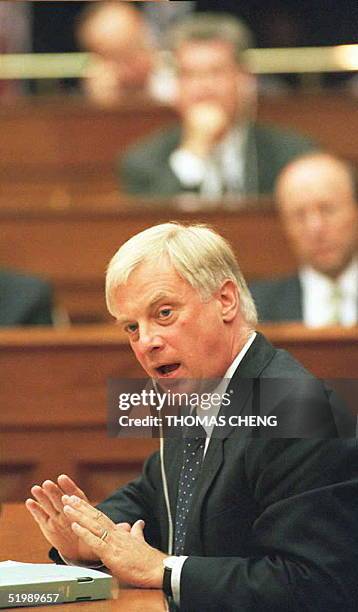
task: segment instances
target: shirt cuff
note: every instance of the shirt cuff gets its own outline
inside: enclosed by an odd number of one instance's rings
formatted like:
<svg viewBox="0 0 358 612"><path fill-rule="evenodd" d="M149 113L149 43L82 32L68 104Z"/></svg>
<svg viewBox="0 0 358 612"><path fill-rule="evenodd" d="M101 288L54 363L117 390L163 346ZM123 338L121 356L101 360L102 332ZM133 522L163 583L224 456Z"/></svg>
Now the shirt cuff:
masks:
<svg viewBox="0 0 358 612"><path fill-rule="evenodd" d="M70 566L74 566L83 567L90 569L98 569L102 567L106 567L101 562L90 564L78 562L73 562L68 559L65 557L58 551L59 555L66 565Z"/></svg>
<svg viewBox="0 0 358 612"><path fill-rule="evenodd" d="M173 595L174 602L178 606L180 606L180 580L182 569L184 563L188 557L186 556L179 556L172 560L171 586Z"/></svg>
<svg viewBox="0 0 358 612"><path fill-rule="evenodd" d="M169 162L171 169L182 185L188 188L196 188L202 183L205 173L206 164L204 160L189 151L182 149L178 149L172 153L169 158Z"/></svg>

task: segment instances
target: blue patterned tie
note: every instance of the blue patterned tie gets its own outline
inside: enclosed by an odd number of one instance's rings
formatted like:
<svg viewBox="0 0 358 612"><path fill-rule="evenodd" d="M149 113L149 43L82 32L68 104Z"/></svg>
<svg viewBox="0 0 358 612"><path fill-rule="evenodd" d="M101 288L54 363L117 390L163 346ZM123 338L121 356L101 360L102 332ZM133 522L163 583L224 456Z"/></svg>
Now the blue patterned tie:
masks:
<svg viewBox="0 0 358 612"><path fill-rule="evenodd" d="M195 431L195 437L184 437L183 461L181 471L179 482L175 522L174 555L183 555L188 516L194 491L201 467L204 455L206 433L204 429L201 425L196 425L195 428L187 428L184 435L188 436L190 431L192 436ZM196 417L196 413L191 414Z"/></svg>

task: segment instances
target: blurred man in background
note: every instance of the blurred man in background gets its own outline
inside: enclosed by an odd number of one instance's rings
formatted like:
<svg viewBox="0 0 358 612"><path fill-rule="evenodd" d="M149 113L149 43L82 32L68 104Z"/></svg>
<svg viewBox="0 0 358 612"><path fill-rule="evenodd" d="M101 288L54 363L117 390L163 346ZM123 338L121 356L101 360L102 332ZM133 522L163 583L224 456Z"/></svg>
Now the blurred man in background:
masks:
<svg viewBox="0 0 358 612"><path fill-rule="evenodd" d="M260 126L255 123L256 105L256 81L245 64L245 51L252 46L251 34L243 23L228 15L202 14L189 17L173 28L168 34L168 40L172 50L177 71L177 89L175 105L180 117L180 126L161 133L130 150L123 160L119 168L121 184L128 192L149 195L169 196L188 191L214 198L230 193L241 195L264 193L271 193L276 176L284 165L296 156L313 148L312 144L300 136Z"/></svg>
<svg viewBox="0 0 358 612"><path fill-rule="evenodd" d="M24 53L31 51L31 12L30 3L26 2L10 2L0 1L0 54L17 53ZM0 80L0 98L5 99L23 92L22 84L18 81L10 80Z"/></svg>
<svg viewBox="0 0 358 612"><path fill-rule="evenodd" d="M4 270L0 270L0 326L37 325L50 325L54 323L53 301L52 290L48 283L36 277L25 275L12 271Z"/></svg>
<svg viewBox="0 0 358 612"><path fill-rule="evenodd" d="M358 323L358 269L357 246L358 212L353 172L347 164L329 154L318 153L304 156L290 163L279 176L276 189L276 195L279 212L288 238L297 257L299 269L298 274L289 278L258 282L253 284L251 288L261 320L272 321L299 320L310 326L317 326L333 324L352 325Z"/></svg>
<svg viewBox="0 0 358 612"><path fill-rule="evenodd" d="M97 2L89 5L81 15L77 32L80 46L95 55L91 60L84 78L84 89L90 99L103 106L109 106L132 98L139 95L148 96L159 101L167 101L171 96L171 83L168 72L163 66L159 66L159 57L153 36L143 16L136 7L124 2Z"/></svg>

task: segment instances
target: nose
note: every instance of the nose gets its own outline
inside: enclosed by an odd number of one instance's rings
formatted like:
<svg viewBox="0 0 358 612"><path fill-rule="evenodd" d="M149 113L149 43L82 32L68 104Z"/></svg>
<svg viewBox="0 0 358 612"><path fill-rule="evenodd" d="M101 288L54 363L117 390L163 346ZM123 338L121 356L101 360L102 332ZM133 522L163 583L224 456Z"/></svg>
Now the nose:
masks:
<svg viewBox="0 0 358 612"><path fill-rule="evenodd" d="M164 346L164 340L157 327L158 326L150 325L139 324L139 334L137 346L143 354L148 353L159 350Z"/></svg>
<svg viewBox="0 0 358 612"><path fill-rule="evenodd" d="M320 213L315 211L312 211L306 214L305 225L306 231L310 233L315 235L321 231L323 226L322 219L322 217Z"/></svg>

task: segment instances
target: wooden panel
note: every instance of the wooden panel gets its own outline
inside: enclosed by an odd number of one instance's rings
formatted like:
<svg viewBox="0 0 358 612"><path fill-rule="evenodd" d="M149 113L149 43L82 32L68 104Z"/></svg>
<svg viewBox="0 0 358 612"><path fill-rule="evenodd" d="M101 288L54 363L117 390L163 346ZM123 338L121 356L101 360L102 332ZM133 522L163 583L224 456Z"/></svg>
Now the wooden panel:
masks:
<svg viewBox="0 0 358 612"><path fill-rule="evenodd" d="M2 136L0 142L0 175L9 181L33 182L37 180L43 183L58 181L73 183L86 179L93 180L113 176L113 166L115 158L133 142L164 124L170 123L175 117L171 109L146 102L122 106L118 109L110 110L99 109L80 98L68 98L60 99L30 99L17 101L10 106L3 105L0 109L0 130Z"/></svg>
<svg viewBox="0 0 358 612"><path fill-rule="evenodd" d="M1 427L0 442L4 459L1 461L0 478L3 499L7 501L24 501L30 494L31 485L40 484L46 479L56 479L59 474L65 473L71 476L87 494L91 500L102 500L114 490L139 475L145 459L158 448L157 440L121 440L108 438L105 426L105 406L100 406L103 424L95 428L85 427L79 429L76 422L76 410L72 408L74 425L58 426L57 421L44 427L40 420L30 426L17 425L16 418L14 424Z"/></svg>
<svg viewBox="0 0 358 612"><path fill-rule="evenodd" d="M258 105L258 119L263 122L289 128L302 133L316 140L332 152L358 165L358 151L357 140L351 137L353 133L357 133L358 127L358 105L355 97L343 94L312 94L299 92L295 95L264 97Z"/></svg>
<svg viewBox="0 0 358 612"><path fill-rule="evenodd" d="M3 495L12 500L22 500L26 498L32 484L65 472L75 478L92 499L101 499L118 486L138 474L146 457L158 447L157 440L113 439L106 435L106 383L109 376L144 376L127 346L114 326L92 326L87 328L59 331L34 329L0 331L0 477ZM352 378L356 376L358 360L358 328L310 330L298 325L260 326L269 339L277 346L287 349L318 376L324 378Z"/></svg>
<svg viewBox="0 0 358 612"><path fill-rule="evenodd" d="M93 177L97 173L97 178L113 176L113 161L117 155L124 152L130 144L139 140L155 130L173 122L176 116L172 109L144 101L123 105L110 110L99 109L79 97L69 97L61 99L28 99L16 101L0 108L0 175L9 182L14 181L33 182L35 178L43 183L58 180L69 184ZM358 107L355 99L348 96L327 93L314 95L298 92L293 95L261 96L258 105L258 118L262 121L299 130L317 139L333 151L354 161L358 160L357 143L351 135L357 131Z"/></svg>
<svg viewBox="0 0 358 612"><path fill-rule="evenodd" d="M173 123L176 119L176 113L170 108L143 101L125 105L109 110L99 109L80 98L71 97L46 99L29 97L0 107L0 206L17 205L63 208L80 206L84 195L86 200L94 195L112 199L120 187L115 170L115 160L127 150L128 146ZM333 152L358 164L358 150L356 140L351 136L358 130L358 105L353 97L343 95L298 93L294 95L261 96L258 105L258 120L263 123L272 124L302 132Z"/></svg>
<svg viewBox="0 0 358 612"><path fill-rule="evenodd" d="M136 233L155 224L172 220L207 223L231 241L245 276L249 279L290 273L294 268L294 260L279 224L275 212L269 209L267 200L248 201L249 211L240 211L240 201L236 211L219 208L210 212L185 212L176 205L177 201L158 202L152 207L136 201L130 206L129 202L119 200L117 208L101 207L101 202L97 202L97 206L81 210L54 211L34 210L0 210L1 235L0 240L0 259L2 266L39 274L51 280L55 285L59 302L67 308L73 321L108 320L104 299L104 272L111 257L123 242Z"/></svg>

